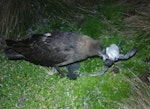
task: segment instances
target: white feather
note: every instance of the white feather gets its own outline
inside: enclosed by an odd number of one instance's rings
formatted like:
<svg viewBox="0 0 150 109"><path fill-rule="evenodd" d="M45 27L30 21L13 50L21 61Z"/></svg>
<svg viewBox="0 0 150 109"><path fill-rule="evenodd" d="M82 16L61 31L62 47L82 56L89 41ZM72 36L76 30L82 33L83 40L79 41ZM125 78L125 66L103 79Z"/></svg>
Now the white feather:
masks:
<svg viewBox="0 0 150 109"><path fill-rule="evenodd" d="M51 33L45 33L44 35L48 37L49 36L51 36Z"/></svg>
<svg viewBox="0 0 150 109"><path fill-rule="evenodd" d="M106 48L106 54L109 58L110 59L115 61L116 60L119 58L119 47L115 44L111 44L110 46Z"/></svg>

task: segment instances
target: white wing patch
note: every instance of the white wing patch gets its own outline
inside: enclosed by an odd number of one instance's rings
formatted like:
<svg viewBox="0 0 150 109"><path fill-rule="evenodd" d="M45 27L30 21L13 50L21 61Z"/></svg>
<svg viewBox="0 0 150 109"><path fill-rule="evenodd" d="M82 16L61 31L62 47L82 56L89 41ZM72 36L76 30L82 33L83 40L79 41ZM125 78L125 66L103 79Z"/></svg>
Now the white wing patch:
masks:
<svg viewBox="0 0 150 109"><path fill-rule="evenodd" d="M51 36L51 33L45 33L44 35L48 37Z"/></svg>

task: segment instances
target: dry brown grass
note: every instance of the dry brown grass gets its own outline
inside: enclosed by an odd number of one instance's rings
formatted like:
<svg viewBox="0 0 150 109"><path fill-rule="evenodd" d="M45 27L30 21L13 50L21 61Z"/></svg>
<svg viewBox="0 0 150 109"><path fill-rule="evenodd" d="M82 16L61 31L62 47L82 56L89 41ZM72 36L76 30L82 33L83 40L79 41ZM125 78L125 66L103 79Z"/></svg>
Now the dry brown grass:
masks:
<svg viewBox="0 0 150 109"><path fill-rule="evenodd" d="M125 79L130 83L131 87L131 92L130 97L122 102L122 105L121 103L119 109L150 109L150 85L147 84L140 80L140 78L136 77L132 79L131 80L127 78ZM149 81L150 83L150 78Z"/></svg>
<svg viewBox="0 0 150 109"><path fill-rule="evenodd" d="M128 17L125 17L124 21L125 25L125 30L124 32L129 35L132 36L139 33L139 32L143 32L150 33L150 10L149 12L150 8L150 3L146 3L148 4L130 4L129 8L130 7L131 8L128 13L124 14Z"/></svg>
<svg viewBox="0 0 150 109"><path fill-rule="evenodd" d="M141 43L141 46L146 46L143 44L149 44L150 39L149 34L150 36L150 4L148 1L147 3L139 4L141 3L134 4L130 4L131 10L131 12L129 12L126 14L126 18L124 19L125 27L123 31L124 31L124 35L125 33L128 37L132 37L134 36L139 39L141 39L136 43ZM149 73L145 74L143 73L138 77L136 76L132 79L125 78L130 84L131 88L130 97L127 99L122 101L122 102L120 105L119 109L150 109L150 80ZM148 50L150 48L148 47L144 50ZM148 64L150 63L148 62L147 62Z"/></svg>

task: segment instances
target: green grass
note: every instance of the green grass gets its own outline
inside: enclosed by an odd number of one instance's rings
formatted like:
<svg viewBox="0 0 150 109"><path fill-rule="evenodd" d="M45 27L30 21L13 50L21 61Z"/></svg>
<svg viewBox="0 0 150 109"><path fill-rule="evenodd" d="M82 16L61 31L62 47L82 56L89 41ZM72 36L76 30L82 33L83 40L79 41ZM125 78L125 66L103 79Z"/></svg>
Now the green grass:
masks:
<svg viewBox="0 0 150 109"><path fill-rule="evenodd" d="M117 109L122 99L128 100L130 93L131 86L129 81L126 80L125 77L133 77L133 74L136 75L147 70L149 66L143 61L148 54L148 47L149 39L146 34L144 39L136 34L137 38L133 37L128 38L119 31L119 27L122 27L122 17L121 12L124 12L125 8L122 4L111 3L110 7L105 4L100 6L97 10L98 12L103 13L103 17L99 16L84 16L84 22L79 29L77 25L78 22L65 21L61 19L57 20L50 20L46 21L46 23L38 25L37 26L36 30L33 31L33 33L42 33L51 31L53 29L57 29L67 31L73 31L88 35L93 38L96 39L106 47L113 43L118 43L118 40L122 40L120 47L122 53L125 53L131 49L136 47L141 49L136 56L126 61L117 62L113 67L119 67L119 73L117 74L114 73L111 67L103 76L93 77L89 76L89 74L100 71L103 65L101 58L89 58L86 60L81 62L81 67L78 71L83 75L74 81L70 80L66 77L62 78L55 74L52 75L48 73L47 69L53 72L50 68L50 70L46 67L42 67L25 61L10 61L6 59L3 53L0 53L0 109L13 109L17 108L26 109L30 108L31 109L35 108L44 109ZM144 42L146 44L144 47Z"/></svg>
<svg viewBox="0 0 150 109"><path fill-rule="evenodd" d="M60 76L53 75L49 75L41 69L40 70L41 67L33 65L33 64L23 61L19 61L15 62L9 61L3 58L1 58L2 63L1 64L1 71L0 75L1 81L0 80L1 96L1 101L0 99L1 108L14 108L17 106L23 108L50 108L50 109L54 108L58 109L59 108L67 108L67 107L75 109L78 108L83 109L87 106L90 108L108 108L112 107L116 108L116 104L120 99L128 96L129 84L123 80L121 79L123 75L118 75L110 73L110 72L105 75L98 77L83 76L79 78L75 81L72 81L65 77L63 78L58 77ZM90 62L93 63L95 62Z"/></svg>

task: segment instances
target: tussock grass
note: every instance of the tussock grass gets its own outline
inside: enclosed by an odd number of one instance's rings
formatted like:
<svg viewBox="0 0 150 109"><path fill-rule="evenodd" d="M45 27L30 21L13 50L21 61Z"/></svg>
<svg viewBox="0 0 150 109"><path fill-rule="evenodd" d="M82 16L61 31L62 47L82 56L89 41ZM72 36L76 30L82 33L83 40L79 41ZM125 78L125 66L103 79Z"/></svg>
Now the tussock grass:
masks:
<svg viewBox="0 0 150 109"><path fill-rule="evenodd" d="M130 88L131 92L130 97L127 99L121 104L120 103L120 108L118 109L149 109L150 105L150 92L149 94L150 90L150 86L140 80L140 78L136 77L132 79L130 79L126 78L126 79L130 84L131 90ZM149 81L150 83L150 80Z"/></svg>
<svg viewBox="0 0 150 109"><path fill-rule="evenodd" d="M50 0L41 1L43 0L33 1L28 1L24 0L20 1L16 0L10 0L4 1L6 0L1 0L0 3L0 15L1 19L0 24L0 34L3 35L4 38L10 38L14 39L19 38L23 36L32 28L36 25L36 23L43 21L43 19L48 18L50 19L55 18L65 18L67 19L70 14L71 13L73 12L71 6L70 6L65 2L61 0L52 1Z"/></svg>

